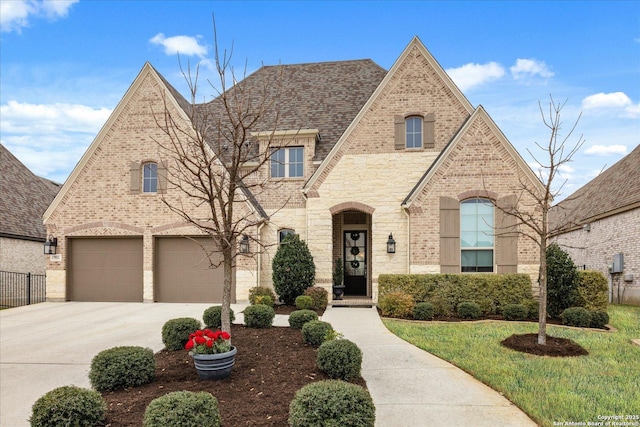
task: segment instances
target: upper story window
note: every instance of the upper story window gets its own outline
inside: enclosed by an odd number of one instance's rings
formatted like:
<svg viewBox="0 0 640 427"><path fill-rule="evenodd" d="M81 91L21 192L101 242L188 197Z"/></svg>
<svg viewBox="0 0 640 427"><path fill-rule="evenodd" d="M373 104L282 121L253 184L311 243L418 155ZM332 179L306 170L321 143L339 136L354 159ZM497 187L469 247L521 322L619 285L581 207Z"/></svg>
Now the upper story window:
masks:
<svg viewBox="0 0 640 427"><path fill-rule="evenodd" d="M148 162L143 164L143 193L156 193L158 189L158 169L157 164L152 162Z"/></svg>
<svg viewBox="0 0 640 427"><path fill-rule="evenodd" d="M494 205L492 201L488 199L476 198L463 201L460 205L460 228L461 272L493 272L494 258Z"/></svg>
<svg viewBox="0 0 640 427"><path fill-rule="evenodd" d="M288 148L273 149L271 156L271 178L285 178L304 177L304 151L303 147L286 147Z"/></svg>
<svg viewBox="0 0 640 427"><path fill-rule="evenodd" d="M412 116L405 119L406 138L405 137L406 148L422 148L422 135L423 121L422 117L416 116Z"/></svg>
<svg viewBox="0 0 640 427"><path fill-rule="evenodd" d="M291 235L295 235L295 230L291 229L280 229L278 233L278 243L280 244L287 236Z"/></svg>

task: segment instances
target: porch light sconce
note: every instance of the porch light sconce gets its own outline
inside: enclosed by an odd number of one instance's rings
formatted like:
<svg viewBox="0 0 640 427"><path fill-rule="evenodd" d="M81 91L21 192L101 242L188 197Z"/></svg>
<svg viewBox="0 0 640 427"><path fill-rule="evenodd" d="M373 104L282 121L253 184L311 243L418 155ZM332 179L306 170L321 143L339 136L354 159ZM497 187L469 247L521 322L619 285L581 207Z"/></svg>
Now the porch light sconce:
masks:
<svg viewBox="0 0 640 427"><path fill-rule="evenodd" d="M390 233L390 234L387 241L387 253L395 253L396 249L396 242L393 238L392 233Z"/></svg>
<svg viewBox="0 0 640 427"><path fill-rule="evenodd" d="M49 238L44 244L44 254L47 255L55 255L56 253L57 242L57 238L49 237Z"/></svg>
<svg viewBox="0 0 640 427"><path fill-rule="evenodd" d="M245 233L242 238L239 244L240 253L247 254L245 253L249 253L249 238Z"/></svg>

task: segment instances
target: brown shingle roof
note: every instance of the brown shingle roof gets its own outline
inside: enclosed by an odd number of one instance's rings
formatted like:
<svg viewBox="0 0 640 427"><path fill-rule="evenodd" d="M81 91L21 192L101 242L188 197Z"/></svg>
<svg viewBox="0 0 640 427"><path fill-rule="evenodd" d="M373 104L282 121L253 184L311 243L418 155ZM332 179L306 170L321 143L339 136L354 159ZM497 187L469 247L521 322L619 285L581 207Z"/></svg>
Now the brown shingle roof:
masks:
<svg viewBox="0 0 640 427"><path fill-rule="evenodd" d="M43 224L42 215L58 192L60 185L35 175L7 150L4 146L0 144L0 168L1 172L0 183L0 236L6 236L32 240L46 240L46 230Z"/></svg>
<svg viewBox="0 0 640 427"><path fill-rule="evenodd" d="M640 202L640 144L629 154L606 170L550 210L550 229L557 231L566 231L599 218L618 213L632 207Z"/></svg>
<svg viewBox="0 0 640 427"><path fill-rule="evenodd" d="M262 118L253 131L293 130L304 129L318 129L321 137L316 149L314 160L323 160L385 76L387 72L371 60L361 60L270 66L264 66L231 88L228 93L235 91L242 91L256 103L262 100L265 88L268 98L278 95L279 116L276 120L274 111ZM220 97L200 107L206 107L211 115L221 114Z"/></svg>

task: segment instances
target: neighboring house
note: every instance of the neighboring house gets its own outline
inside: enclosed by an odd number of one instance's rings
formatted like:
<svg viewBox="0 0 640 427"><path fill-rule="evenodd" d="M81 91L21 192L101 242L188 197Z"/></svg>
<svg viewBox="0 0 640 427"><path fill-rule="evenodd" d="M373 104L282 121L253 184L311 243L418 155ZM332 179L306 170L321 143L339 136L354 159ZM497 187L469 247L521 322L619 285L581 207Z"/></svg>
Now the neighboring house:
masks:
<svg viewBox="0 0 640 427"><path fill-rule="evenodd" d="M233 300L247 300L250 287L271 285L271 263L280 238L294 232L307 242L316 264L316 284L331 290L333 263L340 257L345 264L346 295L378 301L378 276L383 273L523 272L537 278L538 250L528 239L492 230L509 230L513 223L495 204L510 207L518 201L522 210L533 201L516 197L511 185L526 181L534 191L543 187L533 173L482 107L474 108L419 40L414 37L388 72L369 60L363 60L262 67L240 83L245 94L261 91L263 78L281 72L280 119L275 129L258 122L252 135L262 148L270 134L283 143L258 178L274 184L264 192L248 196L237 215L254 215L262 220L251 236L267 246L264 252L236 259ZM198 242L206 244L207 239L184 239L201 234L168 210L161 198L174 203L186 200L183 194L167 185L166 168L171 167L156 141L163 139L153 114L166 108L186 120L190 106L151 65L146 64L70 176L44 217L48 232L57 238L60 261L48 261L47 298L53 300L165 301L220 301L223 269L208 269ZM386 250L390 234L396 243L394 254ZM215 108L215 101L195 108Z"/></svg>
<svg viewBox="0 0 640 427"><path fill-rule="evenodd" d="M35 175L5 148L0 143L0 271L4 271L20 273L45 274L46 267L45 256L43 252L43 246L47 236L46 230L43 224L42 215L57 193L60 186L50 181Z"/></svg>
<svg viewBox="0 0 640 427"><path fill-rule="evenodd" d="M567 251L577 266L582 269L601 271L609 279L610 301L617 303L640 305L640 144L628 155L613 165L550 210L550 226L555 235L554 241Z"/></svg>

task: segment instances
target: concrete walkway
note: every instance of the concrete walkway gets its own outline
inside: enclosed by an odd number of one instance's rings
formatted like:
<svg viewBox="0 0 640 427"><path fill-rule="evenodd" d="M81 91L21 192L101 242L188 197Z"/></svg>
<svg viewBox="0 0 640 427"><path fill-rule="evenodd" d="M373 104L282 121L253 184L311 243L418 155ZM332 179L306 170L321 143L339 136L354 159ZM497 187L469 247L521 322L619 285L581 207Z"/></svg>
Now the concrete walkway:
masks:
<svg viewBox="0 0 640 427"><path fill-rule="evenodd" d="M376 426L387 427L453 426L496 427L504 426L515 427L536 425L527 415L500 394L454 366L400 339L387 330L382 323L375 308L330 307L326 310L321 319L332 324L333 328L358 345L363 353L362 377L366 380L368 389L376 406Z"/></svg>

